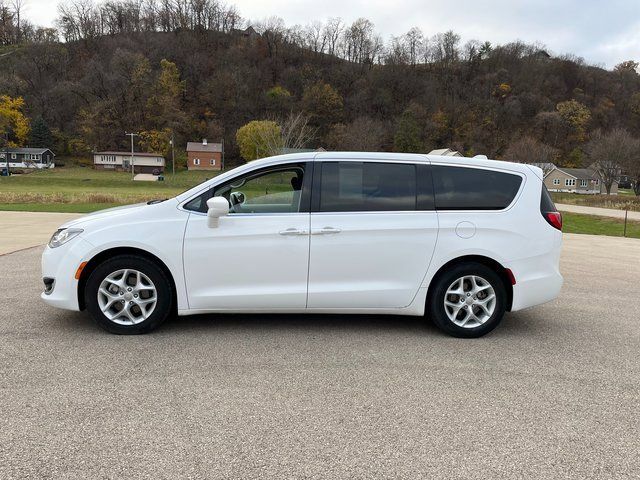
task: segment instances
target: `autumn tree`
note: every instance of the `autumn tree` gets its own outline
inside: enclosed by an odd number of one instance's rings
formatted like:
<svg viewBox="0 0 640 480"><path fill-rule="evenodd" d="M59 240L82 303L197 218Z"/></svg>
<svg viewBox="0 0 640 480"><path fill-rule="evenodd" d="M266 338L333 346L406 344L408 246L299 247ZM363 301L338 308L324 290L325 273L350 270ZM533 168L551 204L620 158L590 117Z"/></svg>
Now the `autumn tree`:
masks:
<svg viewBox="0 0 640 480"><path fill-rule="evenodd" d="M317 82L304 90L302 101L305 112L310 115L315 125L322 129L330 123L334 123L340 120L344 106L343 99L339 92L329 84L322 82Z"/></svg>
<svg viewBox="0 0 640 480"><path fill-rule="evenodd" d="M180 74L177 65L170 61L163 59L160 63L160 71L153 87L153 94L149 99L147 104L152 118L156 127L162 127L167 126L174 128L181 125L185 122L186 118L181 108L181 101L185 88L185 82L180 79Z"/></svg>
<svg viewBox="0 0 640 480"><path fill-rule="evenodd" d="M146 130L140 132L140 146L144 151L163 155L166 155L170 146L171 134L171 130L167 128L160 130Z"/></svg>
<svg viewBox="0 0 640 480"><path fill-rule="evenodd" d="M571 126L575 133L576 138L579 142L584 140L587 126L591 118L591 112L587 106L575 100L568 100L568 101L557 103L556 109L564 121Z"/></svg>
<svg viewBox="0 0 640 480"><path fill-rule="evenodd" d="M281 137L281 128L275 121L267 120L261 120L259 121L252 121L238 129L236 136L236 140L241 156L247 161L253 160L271 155L275 145Z"/></svg>
<svg viewBox="0 0 640 480"><path fill-rule="evenodd" d="M635 170L637 164L640 160L640 144L639 140L631 136L625 129L620 128L616 128L606 133L599 130L595 132L591 140L587 146L587 151L589 158L592 162L592 166L599 174L608 194L610 194L612 185L620 177L622 167Z"/></svg>
<svg viewBox="0 0 640 480"><path fill-rule="evenodd" d="M28 118L23 114L24 106L24 101L22 97L13 98L7 95L0 95L0 132L5 132L9 134L9 146L21 146L25 144L28 138L30 129Z"/></svg>
<svg viewBox="0 0 640 480"><path fill-rule="evenodd" d="M292 98L291 92L279 85L277 85L266 91L265 95L267 106L267 108L275 112L280 113L284 111L291 106Z"/></svg>

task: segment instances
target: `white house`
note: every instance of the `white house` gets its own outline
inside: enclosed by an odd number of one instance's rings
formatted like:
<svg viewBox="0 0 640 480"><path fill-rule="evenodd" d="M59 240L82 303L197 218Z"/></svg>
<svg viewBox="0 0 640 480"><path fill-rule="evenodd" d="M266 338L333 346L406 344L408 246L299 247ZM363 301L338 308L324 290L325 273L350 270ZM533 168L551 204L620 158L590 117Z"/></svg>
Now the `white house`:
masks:
<svg viewBox="0 0 640 480"><path fill-rule="evenodd" d="M158 154L141 152L135 152L132 157L131 152L103 151L93 153L94 168L100 170L130 171L132 161L135 173L163 173L165 165L165 160L163 156Z"/></svg>
<svg viewBox="0 0 640 480"><path fill-rule="evenodd" d="M9 148L8 150L3 147L0 151L0 169L6 168L7 154L9 155L9 168L19 168L24 169L29 168L42 169L55 167L55 155L49 148Z"/></svg>

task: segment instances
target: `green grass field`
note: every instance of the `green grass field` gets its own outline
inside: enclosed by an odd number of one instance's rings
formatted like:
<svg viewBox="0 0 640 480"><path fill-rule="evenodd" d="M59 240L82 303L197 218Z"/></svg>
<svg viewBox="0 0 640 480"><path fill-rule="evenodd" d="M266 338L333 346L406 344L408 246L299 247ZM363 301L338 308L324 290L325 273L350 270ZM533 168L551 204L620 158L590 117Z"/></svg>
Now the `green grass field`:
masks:
<svg viewBox="0 0 640 480"><path fill-rule="evenodd" d="M613 236L623 236L624 228L624 221L619 219L604 217L571 213L567 212L562 212L563 222L563 232L568 233L572 233ZM630 238L640 238L640 222L628 222L626 236Z"/></svg>
<svg viewBox="0 0 640 480"><path fill-rule="evenodd" d="M28 174L0 177L0 210L65 211L86 212L114 206L140 202L154 199L171 197L216 175L219 172L195 171L180 171L174 177L169 173L163 182L152 182L132 181L130 173L122 172L96 171L89 167L74 166L33 172Z"/></svg>

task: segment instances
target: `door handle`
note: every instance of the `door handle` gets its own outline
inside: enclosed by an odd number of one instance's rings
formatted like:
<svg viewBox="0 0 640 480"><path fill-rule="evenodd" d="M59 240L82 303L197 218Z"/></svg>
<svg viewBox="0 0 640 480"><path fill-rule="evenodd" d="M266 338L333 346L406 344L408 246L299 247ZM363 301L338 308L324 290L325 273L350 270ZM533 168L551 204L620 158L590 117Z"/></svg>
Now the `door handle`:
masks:
<svg viewBox="0 0 640 480"><path fill-rule="evenodd" d="M308 235L308 232L305 230L300 230L296 228L289 228L287 229L279 232L280 235L285 236L295 236Z"/></svg>
<svg viewBox="0 0 640 480"><path fill-rule="evenodd" d="M327 226L317 230L312 230L312 235L320 235L337 234L341 232L341 229Z"/></svg>

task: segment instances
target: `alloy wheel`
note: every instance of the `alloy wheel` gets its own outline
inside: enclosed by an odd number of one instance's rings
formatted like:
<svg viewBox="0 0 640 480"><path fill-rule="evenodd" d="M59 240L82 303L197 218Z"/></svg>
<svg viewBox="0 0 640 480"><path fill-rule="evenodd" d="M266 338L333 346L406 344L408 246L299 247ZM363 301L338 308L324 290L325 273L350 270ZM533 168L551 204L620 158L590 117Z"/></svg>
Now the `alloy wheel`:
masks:
<svg viewBox="0 0 640 480"><path fill-rule="evenodd" d="M476 275L468 275L459 278L452 283L447 290L444 299L444 307L447 315L452 322L457 325L464 328L474 328L483 324L489 320L494 312L496 307L496 294L493 287L488 281L481 277Z"/></svg>
<svg viewBox="0 0 640 480"><path fill-rule="evenodd" d="M134 269L122 269L114 272L105 277L101 283L97 295L98 304L102 312L110 321L122 325L134 325L146 320L153 312L158 301L156 287L146 274Z"/></svg>

